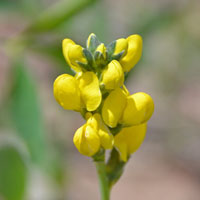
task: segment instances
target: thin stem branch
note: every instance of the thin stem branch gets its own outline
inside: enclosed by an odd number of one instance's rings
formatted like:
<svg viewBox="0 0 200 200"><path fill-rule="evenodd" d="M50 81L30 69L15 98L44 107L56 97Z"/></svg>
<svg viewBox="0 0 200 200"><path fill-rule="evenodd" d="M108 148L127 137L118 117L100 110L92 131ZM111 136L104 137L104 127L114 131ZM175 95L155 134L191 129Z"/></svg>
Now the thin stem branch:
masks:
<svg viewBox="0 0 200 200"><path fill-rule="evenodd" d="M110 190L108 180L106 173L106 166L104 162L102 161L98 161L100 162L95 162L98 175L100 188L101 196L101 200L110 200Z"/></svg>

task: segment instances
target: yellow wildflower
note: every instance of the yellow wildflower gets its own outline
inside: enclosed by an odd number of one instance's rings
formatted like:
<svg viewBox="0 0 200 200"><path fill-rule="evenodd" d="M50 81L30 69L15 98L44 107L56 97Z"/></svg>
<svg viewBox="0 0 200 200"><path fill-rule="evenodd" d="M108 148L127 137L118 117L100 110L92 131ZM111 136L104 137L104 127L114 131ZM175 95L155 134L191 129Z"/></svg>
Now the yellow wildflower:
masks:
<svg viewBox="0 0 200 200"><path fill-rule="evenodd" d="M124 124L126 126L131 126L140 124L148 121L152 115L154 110L154 105L153 100L148 94L141 92L137 92L139 93L136 93L127 97L127 101L125 109L124 108L122 119L121 117L120 123Z"/></svg>
<svg viewBox="0 0 200 200"><path fill-rule="evenodd" d="M81 66L77 63L79 63L87 64L87 61L83 53L83 49L80 45L74 44L76 43L69 39L64 39L62 43L63 53L64 56L67 62L74 71L78 72L82 71Z"/></svg>
<svg viewBox="0 0 200 200"><path fill-rule="evenodd" d="M54 83L54 95L58 103L65 109L73 110L77 111L81 111L82 104L81 101L80 93L78 85L78 81L72 76L68 74L63 74L59 76L58 76Z"/></svg>
<svg viewBox="0 0 200 200"><path fill-rule="evenodd" d="M147 128L147 124L145 123L143 124L126 128L123 128L114 138L114 145L118 150L120 154L121 160L125 162L128 160L129 156L133 153L139 148L143 141L144 140Z"/></svg>
<svg viewBox="0 0 200 200"><path fill-rule="evenodd" d="M120 64L117 60L112 60L103 71L102 74L102 82L101 84L105 85L105 89L111 90L116 88L122 86L124 81L124 73L122 68Z"/></svg>
<svg viewBox="0 0 200 200"><path fill-rule="evenodd" d="M123 51L124 51L122 55L122 56L126 55L128 47L128 43L126 39L122 38L121 38L117 40L116 41L115 49L113 55L116 55L122 52Z"/></svg>
<svg viewBox="0 0 200 200"><path fill-rule="evenodd" d="M99 151L101 145L104 149L111 149L113 146L114 140L113 136L105 126L102 121L99 113L97 113L93 115L91 113L87 113L86 116L87 121L86 124L79 128L76 132L74 136L74 143L77 148L81 154L88 156L92 156Z"/></svg>
<svg viewBox="0 0 200 200"><path fill-rule="evenodd" d="M126 55L121 58L120 61L119 61L122 66L123 70L126 72L130 71L137 63L141 57L142 53L142 38L141 36L136 34L137 35L132 35L130 36L126 39L128 43L128 47Z"/></svg>
<svg viewBox="0 0 200 200"><path fill-rule="evenodd" d="M80 153L86 156L92 156L99 151L100 147L100 139L96 129L92 126L91 125L86 123L86 124L80 127L76 132L74 136L73 141L76 147Z"/></svg>
<svg viewBox="0 0 200 200"><path fill-rule="evenodd" d="M95 73L93 72L86 72L84 73L80 73L79 77L78 75L77 77L78 83L80 90L82 99L84 103L85 104L88 111L92 111L96 109L97 109L101 102L102 97L101 92L99 86L99 81Z"/></svg>
<svg viewBox="0 0 200 200"><path fill-rule="evenodd" d="M129 95L128 91L123 91L122 89L118 88L116 90L112 91L106 99L103 105L102 112L102 116L104 121L108 126L113 128L117 126L118 123L123 125L124 126L129 126L138 125L145 122L149 120L149 119L153 113L154 109L154 104L152 98L147 94L142 92L136 93L132 95Z"/></svg>
<svg viewBox="0 0 200 200"><path fill-rule="evenodd" d="M109 94L109 95L105 100L102 109L102 117L105 123L106 124L110 127L112 128L116 127L123 113L123 111L126 105L126 95L121 88L117 88Z"/></svg>

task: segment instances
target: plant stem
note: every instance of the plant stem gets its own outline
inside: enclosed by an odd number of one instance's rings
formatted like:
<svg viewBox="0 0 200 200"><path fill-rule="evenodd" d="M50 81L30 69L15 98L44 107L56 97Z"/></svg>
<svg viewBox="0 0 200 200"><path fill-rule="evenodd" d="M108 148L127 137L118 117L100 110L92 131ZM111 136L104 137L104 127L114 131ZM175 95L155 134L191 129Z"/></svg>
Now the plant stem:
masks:
<svg viewBox="0 0 200 200"><path fill-rule="evenodd" d="M109 200L110 198L110 190L107 176L106 171L106 166L104 162L102 161L98 161L100 162L95 162L98 175L100 188L101 196L101 200Z"/></svg>

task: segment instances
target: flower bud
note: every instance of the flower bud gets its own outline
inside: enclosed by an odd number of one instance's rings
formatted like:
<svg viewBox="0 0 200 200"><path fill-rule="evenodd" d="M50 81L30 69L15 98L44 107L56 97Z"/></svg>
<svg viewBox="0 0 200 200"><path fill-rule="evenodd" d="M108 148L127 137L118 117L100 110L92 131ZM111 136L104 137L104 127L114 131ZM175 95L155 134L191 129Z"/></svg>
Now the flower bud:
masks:
<svg viewBox="0 0 200 200"><path fill-rule="evenodd" d="M57 78L54 82L54 94L55 98L60 105L65 109L80 111L82 106L80 95L79 87L78 86L78 81L72 76L67 74L63 74L57 77Z"/></svg>
<svg viewBox="0 0 200 200"><path fill-rule="evenodd" d="M87 41L87 48L92 54L100 44L100 42L97 37L94 33L91 33L88 38Z"/></svg>
<svg viewBox="0 0 200 200"><path fill-rule="evenodd" d="M154 105L153 100L148 94L141 92L137 92L139 93L136 93L127 97L127 101L126 106L124 110L122 118L120 121L120 123L124 124L126 126L131 126L140 124L148 121L152 115L154 110Z"/></svg>
<svg viewBox="0 0 200 200"><path fill-rule="evenodd" d="M77 63L87 64L87 61L83 53L83 49L80 45L76 45L72 40L68 39L64 39L62 44L63 48L63 53L65 58L67 62L74 71L78 72L82 71L81 66Z"/></svg>
<svg viewBox="0 0 200 200"><path fill-rule="evenodd" d="M123 111L126 105L126 98L127 98L125 93L124 93L122 89L118 88L117 88L109 94L109 95L105 100L102 109L102 117L105 124L112 128L116 127L123 113Z"/></svg>
<svg viewBox="0 0 200 200"><path fill-rule="evenodd" d="M128 43L126 39L122 38L117 40L116 41L115 49L113 55L116 55L122 52L123 50L123 54L120 56L124 57L122 56L126 55L128 47Z"/></svg>
<svg viewBox="0 0 200 200"><path fill-rule="evenodd" d="M82 73L78 76L77 77L79 87L81 95L81 97L88 111L93 111L97 109L101 102L102 97L101 92L99 86L99 81L95 73L93 72L84 72L86 73Z"/></svg>
<svg viewBox="0 0 200 200"><path fill-rule="evenodd" d="M126 39L128 43L128 49L126 55L120 59L120 64L121 64L124 71L127 72L131 70L137 63L141 57L142 53L142 37L138 35L131 35Z"/></svg>
<svg viewBox="0 0 200 200"><path fill-rule="evenodd" d="M100 52L103 56L104 60L106 57L106 48L104 44L102 42L97 48L95 52Z"/></svg>
<svg viewBox="0 0 200 200"><path fill-rule="evenodd" d="M86 156L92 156L98 152L100 148L100 139L98 135L97 130L91 126L92 125L86 123L86 124L80 127L76 132L74 136L73 141L76 147L80 153Z"/></svg>
<svg viewBox="0 0 200 200"><path fill-rule="evenodd" d="M127 162L128 159L130 155L136 151L139 148L143 141L144 140L147 128L147 124L146 123L136 126L132 126L127 128L123 128L114 138L114 145L117 149L119 151L121 160L125 162Z"/></svg>
<svg viewBox="0 0 200 200"><path fill-rule="evenodd" d="M119 87L123 85L124 79L124 73L122 68L120 64L117 60L112 60L107 66L104 70L102 74L102 80L101 84L105 85L105 89L111 90Z"/></svg>

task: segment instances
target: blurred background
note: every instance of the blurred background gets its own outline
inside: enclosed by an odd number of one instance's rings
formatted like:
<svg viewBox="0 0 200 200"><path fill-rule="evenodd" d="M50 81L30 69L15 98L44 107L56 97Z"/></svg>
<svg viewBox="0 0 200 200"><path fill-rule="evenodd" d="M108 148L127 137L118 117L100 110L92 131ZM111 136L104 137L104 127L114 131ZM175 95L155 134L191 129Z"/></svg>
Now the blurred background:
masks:
<svg viewBox="0 0 200 200"><path fill-rule="evenodd" d="M125 37L136 33L142 35L144 42L143 57L130 73L126 82L127 86L131 93L142 91L150 94L155 102L155 112L149 123L147 137L141 148L132 156L121 179L113 189L111 200L152 200L156 199L169 200L200 200L200 194L200 65L200 0L194 0L122 0L0 0L0 200L86 200L100 199L96 171L91 159L80 155L74 146L72 140L75 130L84 123L79 113L63 110L55 101L52 90L53 82L59 74L71 72L62 55L61 44L62 40L67 37L84 46L89 33L94 32L102 42L109 43L118 38Z"/></svg>

